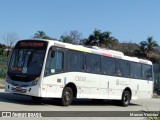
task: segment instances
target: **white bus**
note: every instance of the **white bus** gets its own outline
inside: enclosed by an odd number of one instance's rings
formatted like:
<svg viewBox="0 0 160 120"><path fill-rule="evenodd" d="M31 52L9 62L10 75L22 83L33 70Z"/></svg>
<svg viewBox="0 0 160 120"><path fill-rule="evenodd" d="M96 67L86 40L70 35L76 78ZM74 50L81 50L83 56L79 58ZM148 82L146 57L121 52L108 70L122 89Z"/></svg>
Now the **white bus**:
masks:
<svg viewBox="0 0 160 120"><path fill-rule="evenodd" d="M119 100L123 106L127 106L130 104L130 100L147 98L151 98L153 93L153 71L152 64L150 61L127 56L120 52L111 50L103 49L96 47L86 47L79 45L74 45L57 41L52 40L36 39L30 40L22 40L17 43L12 53L8 68L6 81L5 84L5 91L7 92L31 96L35 100L41 100L41 98L58 98L62 105L67 106L72 103L73 98L98 99L104 99Z"/></svg>

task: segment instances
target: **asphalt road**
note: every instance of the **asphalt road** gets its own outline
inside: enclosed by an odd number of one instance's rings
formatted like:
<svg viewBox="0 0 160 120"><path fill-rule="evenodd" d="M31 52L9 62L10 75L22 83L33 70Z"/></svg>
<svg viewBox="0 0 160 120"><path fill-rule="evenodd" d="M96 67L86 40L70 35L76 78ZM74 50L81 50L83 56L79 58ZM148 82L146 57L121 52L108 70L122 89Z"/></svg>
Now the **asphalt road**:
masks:
<svg viewBox="0 0 160 120"><path fill-rule="evenodd" d="M160 111L160 99L151 99L141 100L131 101L131 104L127 107L123 107L116 103L111 101L106 101L102 103L93 102L90 100L74 100L72 105L71 105L67 107L60 106L54 101L56 100L47 98L42 100L42 103L38 104L40 103L33 102L31 98L28 96L23 96L7 93L3 92L5 91L1 89L0 92L0 111L20 111L24 112L29 111L36 111L34 112L41 111L71 111L70 113L74 115L74 114L78 114L74 112L77 111L79 111L84 112L82 111L87 111L91 113L93 111L113 111L112 113L116 114L119 111ZM47 119L51 120L55 119L57 120L62 119L69 120L76 119L76 120L80 119L87 120L102 120L111 119L115 120L124 119L128 120L129 119L144 119L144 117L129 117L131 118L125 117L94 117L75 117L67 117L62 115L62 117L57 117L51 118L53 117L37 118L39 119L43 119L47 120ZM4 119L10 119L12 120L13 118L3 118ZM38 119L36 118L29 118L30 120L34 119ZM59 112L59 114L63 114L63 112ZM27 118L22 118L25 119L29 119ZM16 120L18 119L16 118L14 118Z"/></svg>

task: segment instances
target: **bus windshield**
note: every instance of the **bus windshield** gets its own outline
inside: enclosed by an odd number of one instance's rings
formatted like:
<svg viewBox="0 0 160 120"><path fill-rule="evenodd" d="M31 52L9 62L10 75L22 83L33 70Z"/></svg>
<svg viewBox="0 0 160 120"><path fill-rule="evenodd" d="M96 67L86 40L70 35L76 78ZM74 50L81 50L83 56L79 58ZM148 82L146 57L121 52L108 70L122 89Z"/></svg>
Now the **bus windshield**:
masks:
<svg viewBox="0 0 160 120"><path fill-rule="evenodd" d="M13 51L9 66L8 70L8 74L11 79L16 80L20 80L29 81L33 80L38 77L40 76L41 70L42 68L45 55L46 48L44 49L45 48L31 46L31 43L30 46L19 47L15 47L14 51Z"/></svg>
<svg viewBox="0 0 160 120"><path fill-rule="evenodd" d="M40 73L41 68L43 63L44 55L44 50L40 50L28 49L15 49L13 53L12 60L11 58L10 68L9 68L10 70L15 72L15 71L20 73L27 74L36 74Z"/></svg>

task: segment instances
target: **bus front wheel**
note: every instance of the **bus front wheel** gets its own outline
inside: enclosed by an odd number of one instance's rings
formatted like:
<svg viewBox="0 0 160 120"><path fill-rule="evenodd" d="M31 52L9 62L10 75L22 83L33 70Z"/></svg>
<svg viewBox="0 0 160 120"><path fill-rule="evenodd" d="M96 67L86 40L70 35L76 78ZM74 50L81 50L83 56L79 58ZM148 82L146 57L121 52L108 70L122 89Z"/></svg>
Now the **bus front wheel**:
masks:
<svg viewBox="0 0 160 120"><path fill-rule="evenodd" d="M64 106L68 106L72 103L73 97L73 92L71 88L69 87L65 87L62 94L62 105Z"/></svg>
<svg viewBox="0 0 160 120"><path fill-rule="evenodd" d="M130 92L128 91L124 91L122 95L122 97L121 102L122 106L126 107L127 106L130 104L131 96Z"/></svg>

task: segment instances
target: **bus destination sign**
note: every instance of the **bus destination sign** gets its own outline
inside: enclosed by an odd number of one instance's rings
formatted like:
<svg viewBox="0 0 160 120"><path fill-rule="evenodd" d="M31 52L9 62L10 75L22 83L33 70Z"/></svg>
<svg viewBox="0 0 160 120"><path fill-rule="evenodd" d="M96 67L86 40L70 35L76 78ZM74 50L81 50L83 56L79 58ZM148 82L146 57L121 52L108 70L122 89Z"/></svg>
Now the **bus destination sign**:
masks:
<svg viewBox="0 0 160 120"><path fill-rule="evenodd" d="M20 42L19 46L22 47L43 47L45 45L44 42Z"/></svg>

